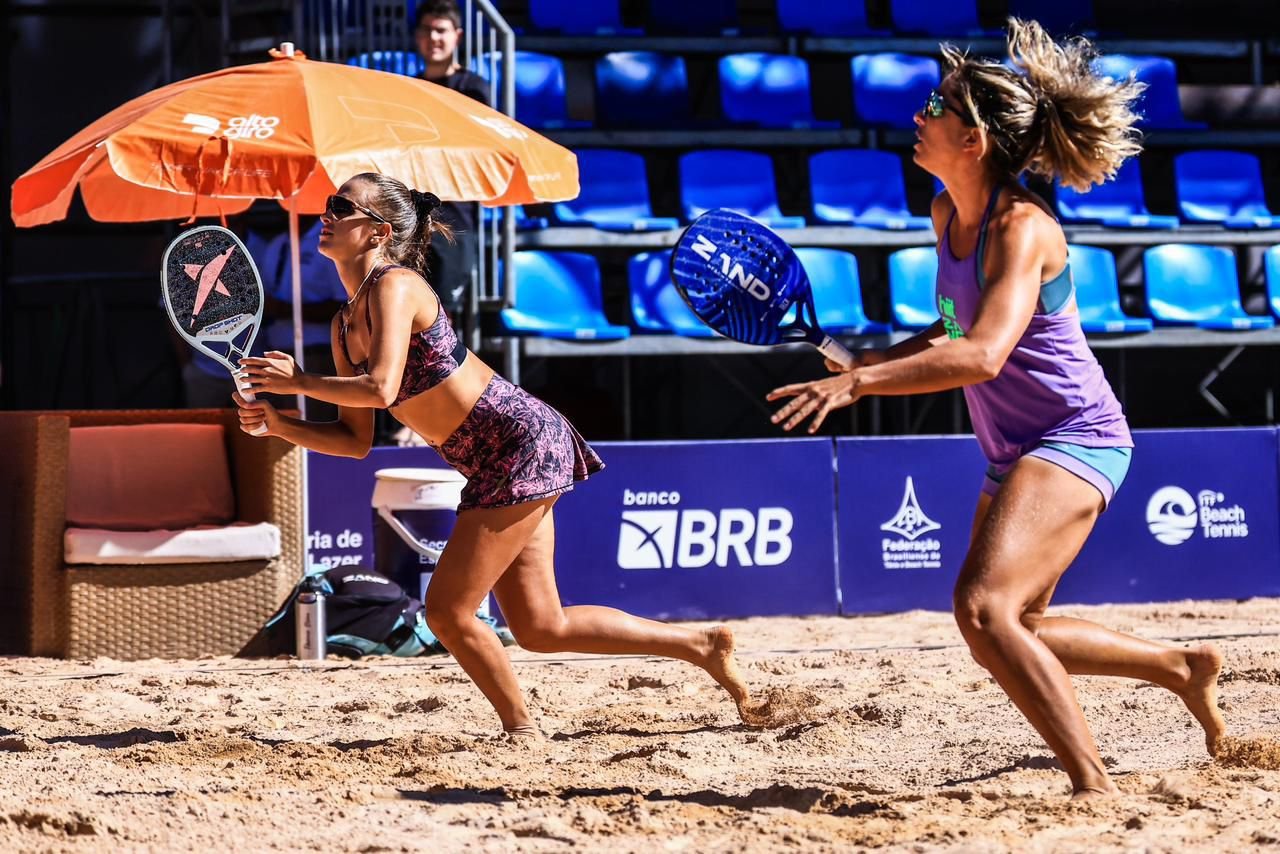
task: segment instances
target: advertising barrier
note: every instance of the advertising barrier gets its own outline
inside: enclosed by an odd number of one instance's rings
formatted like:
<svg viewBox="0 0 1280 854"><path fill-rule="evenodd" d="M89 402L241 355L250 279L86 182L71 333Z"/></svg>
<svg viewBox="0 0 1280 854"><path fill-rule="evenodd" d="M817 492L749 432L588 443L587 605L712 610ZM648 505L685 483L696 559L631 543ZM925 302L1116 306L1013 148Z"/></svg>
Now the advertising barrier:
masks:
<svg viewBox="0 0 1280 854"><path fill-rule="evenodd" d="M972 436L948 436L597 444L608 466L555 504L557 581L564 604L602 604L661 619L712 619L749 616L892 612L917 608L950 610L952 589L963 559L986 464ZM1280 595L1280 443L1275 429L1136 431L1133 467L1115 499L1057 589L1054 603L1131 602ZM371 500L378 469L445 467L431 448L377 448L363 461L309 454L310 529L307 546L311 564L373 566L374 540Z"/></svg>

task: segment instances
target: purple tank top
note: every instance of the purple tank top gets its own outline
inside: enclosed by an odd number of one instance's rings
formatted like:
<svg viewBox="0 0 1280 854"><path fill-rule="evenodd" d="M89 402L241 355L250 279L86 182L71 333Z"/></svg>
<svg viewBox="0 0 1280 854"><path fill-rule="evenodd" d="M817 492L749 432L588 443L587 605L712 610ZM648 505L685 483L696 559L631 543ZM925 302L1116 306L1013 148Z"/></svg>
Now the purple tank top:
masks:
<svg viewBox="0 0 1280 854"><path fill-rule="evenodd" d="M1041 304L997 376L992 380L963 387L975 434L987 459L998 466L1011 464L1043 441L1056 441L1091 447L1133 447L1133 443L1123 411L1086 340L1076 311L1066 310L1073 302L1068 298L1058 310L1045 313ZM940 242L936 302L950 339L964 336L976 315L981 294L979 269L982 262L988 221L1001 189L997 186L984 214L976 249L970 258L956 259L949 243L950 218Z"/></svg>

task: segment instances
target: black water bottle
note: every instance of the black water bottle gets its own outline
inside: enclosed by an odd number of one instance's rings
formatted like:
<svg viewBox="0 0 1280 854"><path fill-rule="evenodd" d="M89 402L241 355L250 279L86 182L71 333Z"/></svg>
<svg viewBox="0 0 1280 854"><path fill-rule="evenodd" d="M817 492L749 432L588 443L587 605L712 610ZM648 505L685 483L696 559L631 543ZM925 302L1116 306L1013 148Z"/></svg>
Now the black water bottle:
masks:
<svg viewBox="0 0 1280 854"><path fill-rule="evenodd" d="M327 654L325 607L325 591L322 577L317 575L308 575L299 586L295 601L296 647L297 658L302 661L323 661Z"/></svg>

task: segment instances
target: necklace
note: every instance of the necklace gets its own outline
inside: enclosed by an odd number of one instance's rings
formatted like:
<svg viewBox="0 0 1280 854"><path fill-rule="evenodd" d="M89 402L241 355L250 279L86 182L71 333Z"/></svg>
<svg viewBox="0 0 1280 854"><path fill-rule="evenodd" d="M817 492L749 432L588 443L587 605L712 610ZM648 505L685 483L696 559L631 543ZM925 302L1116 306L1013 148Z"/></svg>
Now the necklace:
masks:
<svg viewBox="0 0 1280 854"><path fill-rule="evenodd" d="M375 264L368 272L358 288L348 300L346 304L347 307L351 307L354 302L362 291L364 286L367 284L373 274L378 268L381 265Z"/></svg>

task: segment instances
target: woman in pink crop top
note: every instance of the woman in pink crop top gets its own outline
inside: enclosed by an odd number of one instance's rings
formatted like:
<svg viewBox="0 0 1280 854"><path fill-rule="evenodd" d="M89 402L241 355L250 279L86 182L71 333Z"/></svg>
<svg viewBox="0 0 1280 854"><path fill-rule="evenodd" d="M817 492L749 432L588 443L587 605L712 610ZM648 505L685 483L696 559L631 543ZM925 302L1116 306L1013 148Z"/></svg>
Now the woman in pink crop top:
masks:
<svg viewBox="0 0 1280 854"><path fill-rule="evenodd" d="M318 250L334 262L349 296L348 305L333 319L332 334L337 377L303 373L288 354L275 352L242 361L256 391L304 395L339 405L339 421L319 424L282 415L263 399L247 404L237 395L242 429L250 431L265 423L267 433L321 453L363 458L372 446L374 409L390 408L398 419L427 440L447 462L468 478L454 529L433 576L425 602L427 624L495 707L506 733L524 737L539 735L498 638L473 615L491 589L519 644L540 653L570 651L675 657L705 669L746 713L747 690L733 659L733 635L723 626L701 632L642 619L611 608L592 606L562 607L555 582L553 506L558 496L604 466L597 455L558 411L503 379L458 341L437 296L424 279L425 253L432 235L452 236L432 215L440 200L384 175L365 173L351 178L328 202Z"/></svg>
<svg viewBox="0 0 1280 854"><path fill-rule="evenodd" d="M956 582L953 607L958 627L977 662L987 669L1060 759L1078 799L1115 793L1074 691L1071 674L1120 676L1154 682L1176 693L1203 727L1207 748L1213 754L1225 727L1215 702L1221 655L1211 644L1189 648L1122 635L1094 623L1045 613L1053 593L1127 471L1132 443L1125 418L1079 326L1063 231L1038 198L1017 183L1026 170L1082 191L1111 177L1124 160L1142 150L1131 107L1143 86L1099 77L1092 69L1093 48L1083 39L1056 44L1037 23L1010 20L1008 46L1012 67L943 47L949 73L916 114L915 161L945 184L931 210L938 237L937 322L922 333L883 352L865 353L860 365L845 374L774 390L770 399L791 398L773 418L788 429L868 394L915 394L963 387L976 436L989 464L975 511L970 547Z"/></svg>

